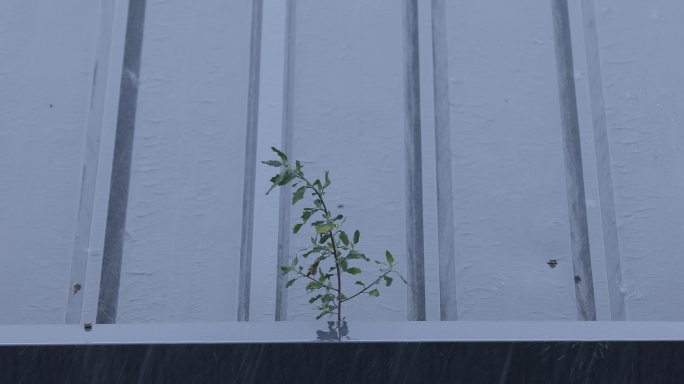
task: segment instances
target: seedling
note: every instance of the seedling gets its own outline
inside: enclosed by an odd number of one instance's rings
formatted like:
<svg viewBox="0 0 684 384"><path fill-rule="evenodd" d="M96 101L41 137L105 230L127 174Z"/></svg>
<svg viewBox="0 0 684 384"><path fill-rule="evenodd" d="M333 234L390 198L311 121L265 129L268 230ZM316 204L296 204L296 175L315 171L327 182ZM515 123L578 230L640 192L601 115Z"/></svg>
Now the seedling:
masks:
<svg viewBox="0 0 684 384"><path fill-rule="evenodd" d="M391 252L386 249L384 260L373 260L379 267L376 278L355 280L353 293L345 294L351 289L342 286L343 274L361 277L363 269L372 260L357 249L361 234L357 229L350 235L342 229L346 219L344 215L333 213L324 197L331 183L329 172L325 170L323 178L312 181L305 176L302 164L298 161L290 163L286 154L272 146L279 159L261 162L269 166L280 168L280 172L270 179L272 184L266 194L277 187L293 183L292 205L296 204L310 194L311 205L302 209L301 221L293 226L293 233L298 234L307 223L312 229L310 245L300 250L300 256L304 259L301 265L298 256L292 258L290 265L280 266L282 273L292 276L285 286L289 287L299 280L307 282L305 289L311 295L309 302L318 310L317 319L327 316L336 316L338 329L342 326L343 316L343 304L363 294L373 297L379 297L382 284L387 287L391 286L396 276L406 283L405 278L395 270L396 262Z"/></svg>

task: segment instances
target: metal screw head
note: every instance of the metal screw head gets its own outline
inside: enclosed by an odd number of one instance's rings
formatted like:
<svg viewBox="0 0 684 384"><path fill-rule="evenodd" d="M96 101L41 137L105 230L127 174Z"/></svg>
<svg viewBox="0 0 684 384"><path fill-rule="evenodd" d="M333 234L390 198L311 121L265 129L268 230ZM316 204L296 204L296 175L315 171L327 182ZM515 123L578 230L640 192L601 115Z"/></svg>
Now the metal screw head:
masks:
<svg viewBox="0 0 684 384"><path fill-rule="evenodd" d="M93 324L92 326L92 322L88 321L87 320L84 324L84 329L85 331L89 331L92 330Z"/></svg>
<svg viewBox="0 0 684 384"><path fill-rule="evenodd" d="M82 287L82 285L80 283L76 282L77 283L73 283L73 294L77 294L80 290Z"/></svg>
<svg viewBox="0 0 684 384"><path fill-rule="evenodd" d="M556 267L558 263L556 259L551 259L546 263L550 266L548 267L554 268Z"/></svg>

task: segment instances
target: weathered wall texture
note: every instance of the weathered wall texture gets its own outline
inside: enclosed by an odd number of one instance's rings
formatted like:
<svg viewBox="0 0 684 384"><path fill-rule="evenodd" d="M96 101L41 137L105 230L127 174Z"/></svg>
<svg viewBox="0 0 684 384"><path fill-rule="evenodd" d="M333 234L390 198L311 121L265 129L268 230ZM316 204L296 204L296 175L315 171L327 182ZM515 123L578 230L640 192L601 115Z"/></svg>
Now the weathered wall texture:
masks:
<svg viewBox="0 0 684 384"><path fill-rule="evenodd" d="M183 2L164 2L148 1L146 15L130 184L117 322L217 320L234 319L237 306L237 290L245 149L245 133L247 110L246 96L248 85L251 6L249 1L212 1L189 5Z"/></svg>
<svg viewBox="0 0 684 384"><path fill-rule="evenodd" d="M211 1L200 4L147 0L132 7L124 0L33 2L10 0L0 4L0 323L51 323L95 321L119 322L260 321L309 319L313 313L300 285L283 291L284 282L276 278L277 261L293 256L307 238L289 235L298 214L278 192L263 197L270 171L260 165L272 144L287 149L313 174L329 168L334 180L329 198L349 218L347 226L362 230L362 249L372 257L391 249L405 274L411 265L424 267L424 274L413 274L412 290L396 284L378 299L364 298L347 306L346 315L350 319L544 320L683 320L684 218L684 116L684 55L677 49L684 37L684 4L677 0L492 1L297 0Z"/></svg>
<svg viewBox="0 0 684 384"><path fill-rule="evenodd" d="M295 33L296 45L294 67L292 135L293 145L292 156L302 160L307 172L320 175L326 167L334 178L329 199L334 202L332 209L350 216L346 224L350 230L357 227L363 235L360 249L370 256L381 257L389 247L399 259L405 259L404 240L404 146L402 69L403 61L401 2L390 0L375 2L369 6L360 1L341 2L312 0L297 2L296 13L297 21ZM348 305L349 318L384 318L398 320L406 318L406 289L398 287L381 300L365 297ZM290 289L288 313L292 319L310 319L310 308L303 289ZM292 252L305 247L309 237L301 236L292 240ZM301 210L293 209L293 223L301 214ZM345 282L350 288L356 279L351 275ZM337 210L338 203L345 205Z"/></svg>
<svg viewBox="0 0 684 384"><path fill-rule="evenodd" d="M47 0L35 2L0 1L0 115L0 323L64 323L75 226L83 164L83 155L94 63L98 3L87 0L62 3Z"/></svg>

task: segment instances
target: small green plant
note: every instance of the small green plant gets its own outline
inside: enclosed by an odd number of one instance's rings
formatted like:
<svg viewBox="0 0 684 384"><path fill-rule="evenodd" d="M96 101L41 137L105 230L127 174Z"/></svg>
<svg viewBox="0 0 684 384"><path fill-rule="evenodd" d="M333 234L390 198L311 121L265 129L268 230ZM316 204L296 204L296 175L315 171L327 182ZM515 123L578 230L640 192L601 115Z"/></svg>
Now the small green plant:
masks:
<svg viewBox="0 0 684 384"><path fill-rule="evenodd" d="M296 255L289 265L281 266L281 271L285 274L292 274L293 278L287 281L286 288L302 278L307 283L305 288L311 295L309 302L314 305L319 312L316 319L326 316L337 316L337 324L339 329L343 320L342 312L343 304L363 294L373 297L379 297L381 284L390 287L394 280L393 276L399 277L406 284L405 278L395 270L396 262L391 252L386 249L384 260L373 260L379 266L378 277L367 281L358 280L354 282L355 291L350 294L344 294L350 290L342 290L343 274L357 276L363 273L361 267L366 263L370 263L371 259L356 249L360 239L360 232L356 229L351 236L342 229L346 219L343 214L334 214L326 203L325 197L327 188L331 185L329 172L325 170L323 179L309 180L302 171L303 165L298 161L290 163L286 154L276 148L272 148L279 158L261 162L267 165L280 168L280 172L270 179L272 184L266 194L277 187L293 183L292 204L298 204L309 191L313 205L302 209L301 222L294 225L293 233L297 234L308 222L314 233L310 238L310 245L300 250L302 258L310 260L308 265L301 265Z"/></svg>

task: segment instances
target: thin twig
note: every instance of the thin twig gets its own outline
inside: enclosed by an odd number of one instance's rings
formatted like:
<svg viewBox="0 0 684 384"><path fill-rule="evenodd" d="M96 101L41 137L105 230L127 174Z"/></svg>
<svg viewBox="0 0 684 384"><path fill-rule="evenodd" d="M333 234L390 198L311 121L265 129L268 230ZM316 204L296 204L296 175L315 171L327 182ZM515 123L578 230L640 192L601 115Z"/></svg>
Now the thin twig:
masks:
<svg viewBox="0 0 684 384"><path fill-rule="evenodd" d="M312 281L320 284L324 287L335 291L337 291L339 290L331 286L324 284L317 280L299 271L295 271L297 274L308 279Z"/></svg>

